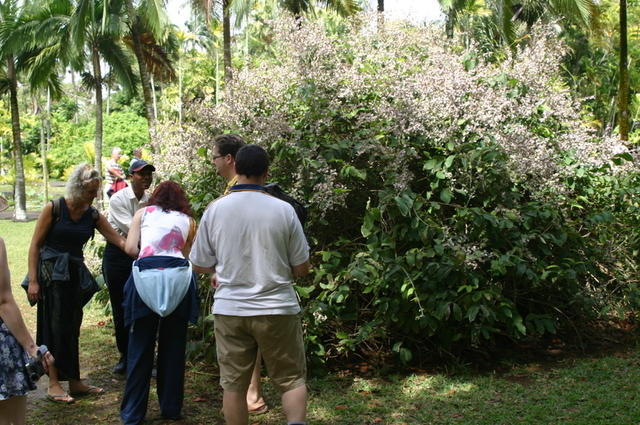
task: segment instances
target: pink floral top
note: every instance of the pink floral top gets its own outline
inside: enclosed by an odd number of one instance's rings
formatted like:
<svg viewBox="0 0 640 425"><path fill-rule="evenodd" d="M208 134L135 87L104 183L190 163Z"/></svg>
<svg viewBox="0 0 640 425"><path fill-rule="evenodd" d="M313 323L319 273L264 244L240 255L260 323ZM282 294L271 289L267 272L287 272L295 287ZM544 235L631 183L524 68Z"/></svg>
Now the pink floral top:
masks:
<svg viewBox="0 0 640 425"><path fill-rule="evenodd" d="M168 256L184 258L182 251L187 240L190 228L190 217L183 213L176 211L163 211L160 207L154 206L145 207L141 223L140 253L139 258L151 256Z"/></svg>

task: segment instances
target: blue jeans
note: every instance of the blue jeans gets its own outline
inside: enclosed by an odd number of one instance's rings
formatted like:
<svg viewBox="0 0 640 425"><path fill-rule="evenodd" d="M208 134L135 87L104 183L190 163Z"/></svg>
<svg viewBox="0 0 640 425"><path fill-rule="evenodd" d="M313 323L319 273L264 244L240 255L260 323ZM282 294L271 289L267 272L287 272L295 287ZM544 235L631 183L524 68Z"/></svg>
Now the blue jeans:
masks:
<svg viewBox="0 0 640 425"><path fill-rule="evenodd" d="M142 423L146 414L148 401L156 338L158 334L157 381L157 392L162 416L171 419L176 419L180 417L184 396L184 381L186 340L188 320L191 301L188 295L172 314L163 318L154 313L149 314L134 320L130 327L127 361L127 380L121 406L121 419L125 425Z"/></svg>

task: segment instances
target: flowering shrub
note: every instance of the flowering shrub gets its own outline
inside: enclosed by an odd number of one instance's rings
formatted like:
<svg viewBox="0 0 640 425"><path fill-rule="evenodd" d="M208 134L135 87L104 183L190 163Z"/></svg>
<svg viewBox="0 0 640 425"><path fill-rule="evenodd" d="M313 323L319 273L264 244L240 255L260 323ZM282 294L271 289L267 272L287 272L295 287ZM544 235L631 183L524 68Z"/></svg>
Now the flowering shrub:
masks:
<svg viewBox="0 0 640 425"><path fill-rule="evenodd" d="M579 119L579 109L558 76L563 47L546 28L539 28L526 48L499 64L484 63L478 52L446 44L444 35L438 28L390 24L377 33L365 15L335 35L325 30L319 22L300 24L286 18L273 23L273 57L265 58L258 67L242 71L226 89L224 102L214 108L210 103L192 105L185 128L163 127L154 142L159 150L155 163L159 173L176 177L185 184L200 212L219 192L212 188L213 169L204 150L210 137L223 132L239 132L247 141L265 146L273 158L270 178L310 205L311 219L306 232L315 249L313 285L298 288L306 308L307 342L316 359L357 352L378 353L396 352L404 362L428 343L448 349L456 344L480 346L500 336L516 338L553 332L568 319L593 311L596 306L591 290L608 275L596 262L605 244L592 244L584 237L586 216L573 213L571 198L603 175L624 175L625 147L616 141L599 141ZM574 186L577 172L594 178Z"/></svg>

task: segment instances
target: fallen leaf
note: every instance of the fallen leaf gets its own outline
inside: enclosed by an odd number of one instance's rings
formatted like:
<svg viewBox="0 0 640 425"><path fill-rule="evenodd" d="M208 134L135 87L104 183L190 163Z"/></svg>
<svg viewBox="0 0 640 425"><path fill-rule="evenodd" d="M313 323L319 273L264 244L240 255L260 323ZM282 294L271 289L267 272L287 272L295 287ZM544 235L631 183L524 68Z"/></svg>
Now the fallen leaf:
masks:
<svg viewBox="0 0 640 425"><path fill-rule="evenodd" d="M204 397L197 397L192 400L195 402L204 402L208 400Z"/></svg>
<svg viewBox="0 0 640 425"><path fill-rule="evenodd" d="M345 405L339 405L335 406L335 409L338 410L346 410L347 408L347 406Z"/></svg>

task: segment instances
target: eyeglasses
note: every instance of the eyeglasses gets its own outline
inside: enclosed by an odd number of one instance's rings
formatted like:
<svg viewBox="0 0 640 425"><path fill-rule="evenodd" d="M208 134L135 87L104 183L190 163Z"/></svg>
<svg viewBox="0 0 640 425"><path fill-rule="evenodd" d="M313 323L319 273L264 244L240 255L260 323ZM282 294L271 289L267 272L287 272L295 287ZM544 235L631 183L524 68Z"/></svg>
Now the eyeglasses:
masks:
<svg viewBox="0 0 640 425"><path fill-rule="evenodd" d="M227 156L228 155L215 155L217 156L213 156L212 159L214 161L219 158Z"/></svg>

